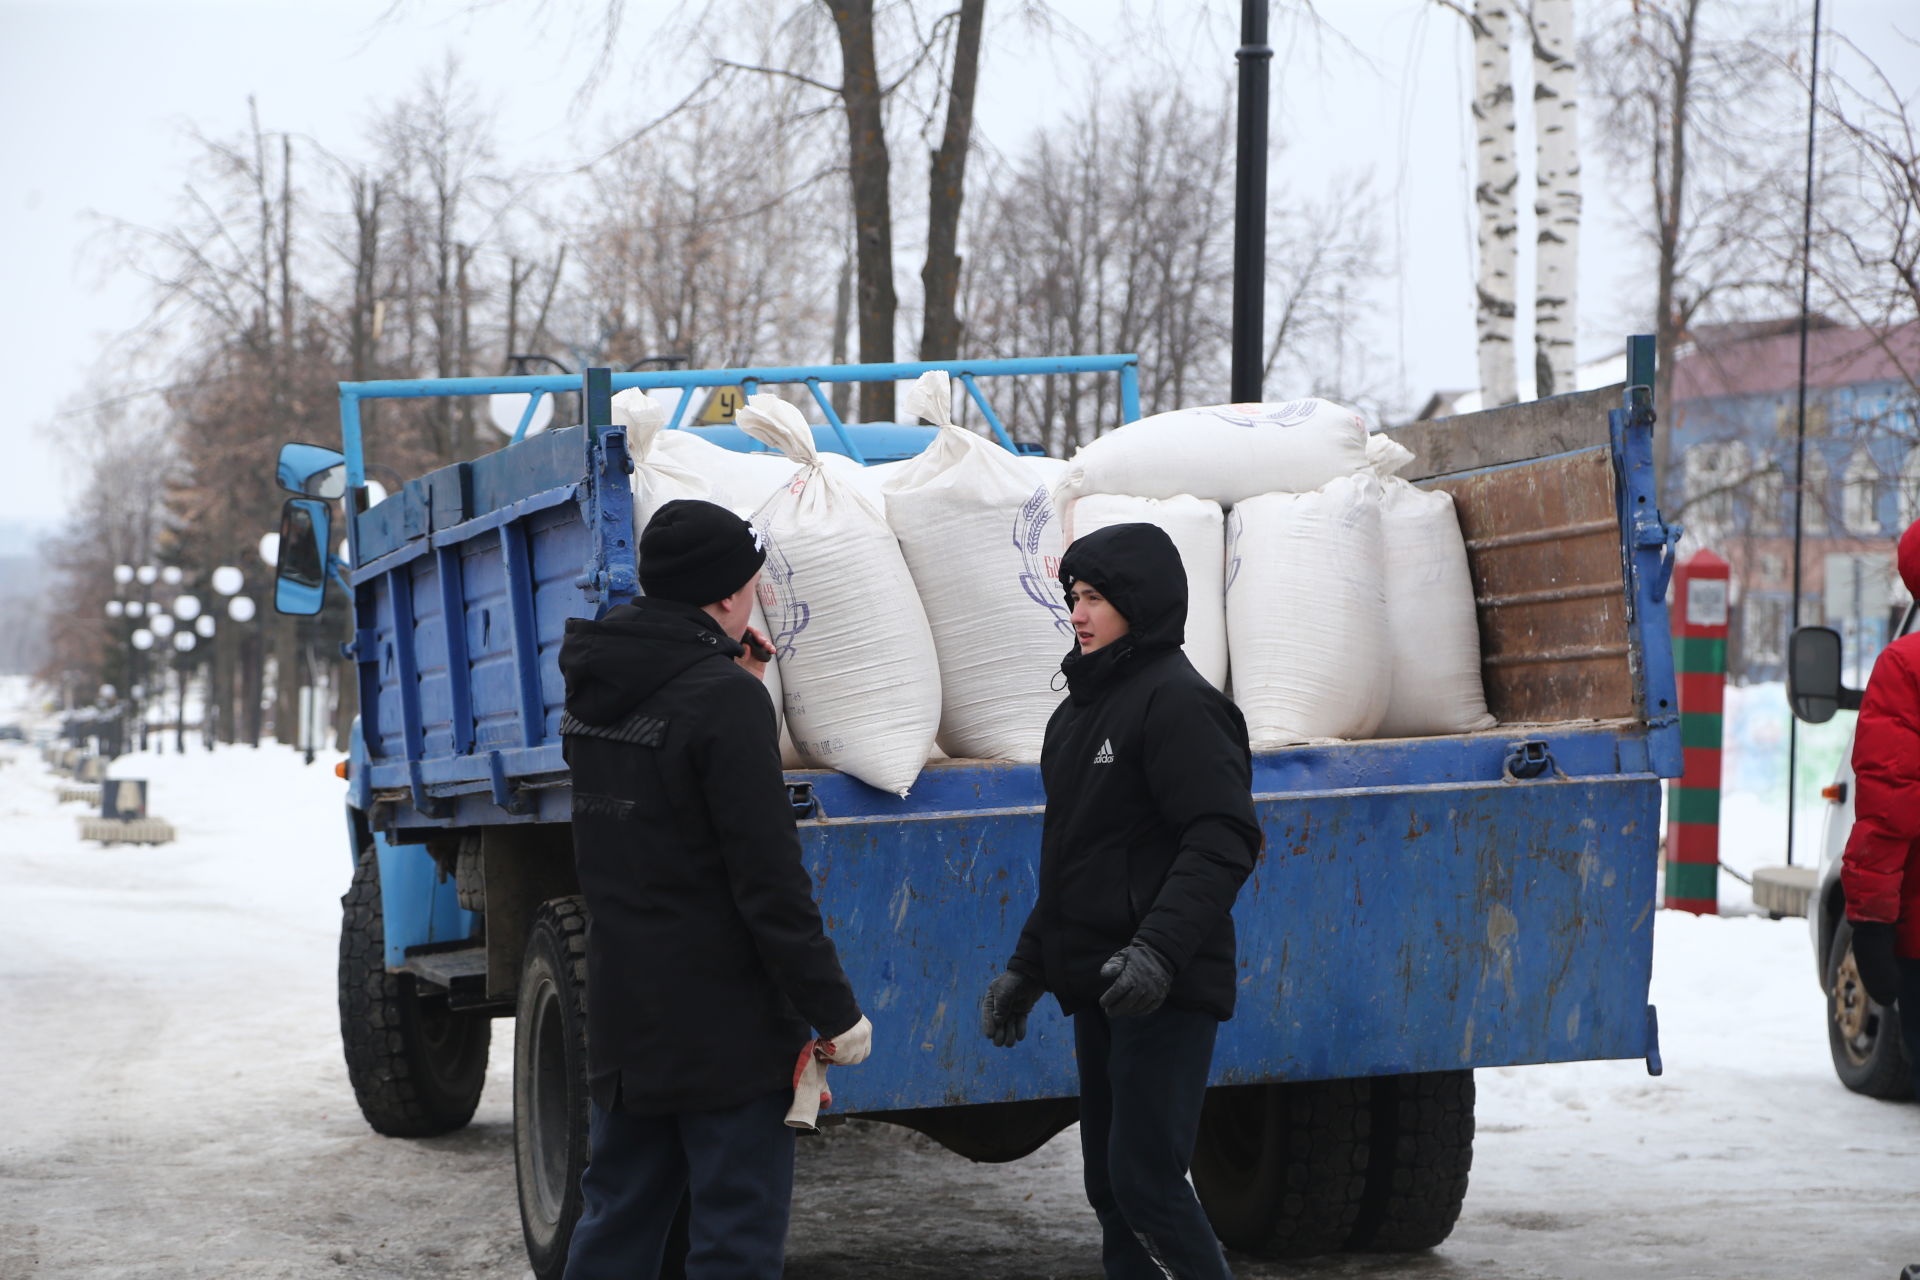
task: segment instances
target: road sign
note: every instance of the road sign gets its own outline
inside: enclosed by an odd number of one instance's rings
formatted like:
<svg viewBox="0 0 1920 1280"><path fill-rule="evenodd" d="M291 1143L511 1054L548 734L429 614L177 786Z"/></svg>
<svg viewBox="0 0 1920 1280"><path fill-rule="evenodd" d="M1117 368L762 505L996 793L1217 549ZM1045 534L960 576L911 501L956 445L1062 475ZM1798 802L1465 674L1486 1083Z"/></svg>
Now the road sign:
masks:
<svg viewBox="0 0 1920 1280"><path fill-rule="evenodd" d="M704 426L731 425L739 409L744 406L746 399L745 389L738 386L725 386L714 388L705 404L690 425Z"/></svg>

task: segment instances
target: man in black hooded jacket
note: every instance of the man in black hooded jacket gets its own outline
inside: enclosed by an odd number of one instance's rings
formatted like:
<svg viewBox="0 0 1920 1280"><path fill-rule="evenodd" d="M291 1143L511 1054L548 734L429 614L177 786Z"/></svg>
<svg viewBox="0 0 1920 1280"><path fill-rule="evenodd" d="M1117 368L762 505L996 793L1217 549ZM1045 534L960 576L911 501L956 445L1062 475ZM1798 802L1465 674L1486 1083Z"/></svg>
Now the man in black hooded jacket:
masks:
<svg viewBox="0 0 1920 1280"><path fill-rule="evenodd" d="M1048 722L1041 764L1046 796L1039 893L1006 972L992 983L983 1006L983 1031L1003 1047L1019 1041L1038 996L1050 990L1074 1022L1081 1095L1081 1130L1087 1195L1102 1225L1104 1273L1115 1279L1227 1277L1225 1258L1187 1179L1218 1024L1232 1015L1236 985L1235 939L1230 910L1262 844L1251 801L1251 759L1244 719L1232 702L1198 675L1182 651L1187 598L1185 572L1170 538L1155 525L1129 524L1106 528L1073 542L1060 573L1079 644L1061 664L1071 691Z"/></svg>
<svg viewBox="0 0 1920 1280"><path fill-rule="evenodd" d="M828 1060L852 1064L865 1056L871 1037L810 892L781 770L775 714L756 661L742 645L765 550L749 523L713 503L680 500L662 506L640 538L639 572L645 595L594 620L569 621L559 661L566 685L563 743L572 772L575 861L591 921L587 935L590 1161L582 1181L584 1208L569 1248L566 1280L654 1276L683 1191L690 1194L688 1277L779 1277L793 1184L794 1132L784 1124L800 1054L817 1028Z"/></svg>

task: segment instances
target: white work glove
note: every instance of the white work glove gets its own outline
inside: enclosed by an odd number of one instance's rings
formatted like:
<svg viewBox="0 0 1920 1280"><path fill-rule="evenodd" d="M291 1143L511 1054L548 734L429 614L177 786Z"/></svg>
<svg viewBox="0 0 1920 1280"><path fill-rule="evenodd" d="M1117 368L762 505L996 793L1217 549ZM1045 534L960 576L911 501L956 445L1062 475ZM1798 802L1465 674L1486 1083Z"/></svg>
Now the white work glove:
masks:
<svg viewBox="0 0 1920 1280"><path fill-rule="evenodd" d="M824 1038L819 1042L816 1052L821 1060L832 1065L848 1066L860 1064L870 1055L872 1044L872 1025L864 1014L852 1027L836 1036Z"/></svg>

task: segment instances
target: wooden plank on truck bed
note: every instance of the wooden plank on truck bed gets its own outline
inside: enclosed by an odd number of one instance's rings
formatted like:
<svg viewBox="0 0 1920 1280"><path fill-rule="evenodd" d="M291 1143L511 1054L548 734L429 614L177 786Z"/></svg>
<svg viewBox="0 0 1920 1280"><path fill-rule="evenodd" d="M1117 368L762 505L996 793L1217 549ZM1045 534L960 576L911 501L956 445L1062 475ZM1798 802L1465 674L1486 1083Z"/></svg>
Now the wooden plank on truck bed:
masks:
<svg viewBox="0 0 1920 1280"><path fill-rule="evenodd" d="M1411 423L1388 431L1391 438L1413 451L1414 459L1399 474L1414 481L1577 451L1610 443L1608 411L1622 405L1624 383L1603 388L1472 413Z"/></svg>
<svg viewBox="0 0 1920 1280"><path fill-rule="evenodd" d="M1611 451L1601 447L1525 465L1438 480L1431 487L1452 494L1466 543L1480 621L1484 682L1490 711L1503 724L1636 717L1639 712L1630 662L1630 639Z"/></svg>

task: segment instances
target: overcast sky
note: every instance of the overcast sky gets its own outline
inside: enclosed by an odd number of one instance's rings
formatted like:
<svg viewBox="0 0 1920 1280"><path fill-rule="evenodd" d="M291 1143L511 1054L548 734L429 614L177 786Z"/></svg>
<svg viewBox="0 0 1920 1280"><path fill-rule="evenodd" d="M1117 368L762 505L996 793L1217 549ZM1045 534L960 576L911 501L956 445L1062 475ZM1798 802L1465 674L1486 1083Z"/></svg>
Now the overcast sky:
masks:
<svg viewBox="0 0 1920 1280"><path fill-rule="evenodd" d="M15 374L0 432L0 521L57 522L70 481L53 438L86 422L61 408L88 403L122 363L114 343L148 312L146 288L113 263L100 234L111 220L158 225L172 216L194 147L189 130L225 137L245 128L248 94L257 95L264 124L351 151L374 104L393 99L453 50L496 114L502 160L558 168L596 153L616 122L630 124L663 105L677 69L643 56L637 35L680 6L661 0L627 0L629 34L610 85L577 120L575 91L595 58L582 33L605 0L244 0L0 1L0 347ZM1404 397L1474 385L1470 132L1464 103L1472 75L1464 24L1429 0L1320 0L1333 34L1298 39L1277 22L1275 137L1286 144L1271 183L1317 194L1342 174L1371 171L1393 277L1378 293L1378 349L1354 356L1383 362ZM1121 25L1116 0L1052 0L1054 9L1088 36L1045 40L1015 23L990 21L978 125L992 146L1013 153L1032 128L1080 105L1089 79L1122 76L1134 50L1151 47L1203 93L1232 80L1238 3L1135 0ZM1651 299L1591 146L1588 154L1580 335L1583 359L1608 353ZM1880 31L1915 0L1833 0L1829 21ZM902 260L903 288L917 264Z"/></svg>

